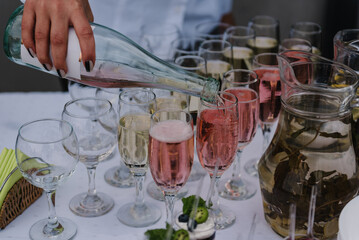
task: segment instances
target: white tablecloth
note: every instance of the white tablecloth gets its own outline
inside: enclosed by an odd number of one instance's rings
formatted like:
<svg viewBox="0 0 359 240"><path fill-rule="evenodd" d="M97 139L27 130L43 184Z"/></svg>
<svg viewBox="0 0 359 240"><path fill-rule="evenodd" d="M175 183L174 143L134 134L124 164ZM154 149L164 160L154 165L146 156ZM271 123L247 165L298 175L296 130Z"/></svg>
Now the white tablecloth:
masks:
<svg viewBox="0 0 359 240"><path fill-rule="evenodd" d="M58 188L56 195L56 208L58 216L70 218L77 224L78 231L75 239L82 239L86 240L97 239L106 240L123 239L130 240L134 239L142 240L144 232L148 229L164 227L165 217L165 207L164 202L154 200L146 193L145 200L153 203L162 209L162 217L155 225L144 228L132 228L124 225L117 220L116 214L120 206L126 203L135 201L135 188L116 188L109 185L104 181L104 174L106 170L119 164L118 153L114 158L99 164L96 176L96 187L98 191L110 194L115 201L115 206L110 212L103 216L91 218L85 218L74 215L68 208L68 204L71 198L78 193L87 191L88 180L86 170L83 164L79 163L73 176L66 182ZM64 104L71 99L69 94L56 92L46 93L30 92L32 93L0 93L0 151L5 147L14 149L18 128L25 122L43 118L61 118L61 114ZM258 187L257 194L252 198L245 201L231 201L220 198L221 204L231 208L235 212L237 219L234 225L224 230L217 231L216 240L239 239L247 239L253 215L257 214L254 240L276 240L283 239L273 232L264 219L258 179L247 175L242 171L244 176ZM28 234L31 225L42 218L47 218L48 208L46 199L44 195L7 226L4 230L0 230L0 240L29 239ZM251 158L259 157L262 146L262 135L259 131L254 140L244 151L242 163ZM185 185L193 192L196 187L196 182ZM152 180L149 171L146 180L146 185ZM232 169L228 169L224 177L229 176ZM209 176L205 181L206 189L209 185ZM180 201L175 206L180 207Z"/></svg>

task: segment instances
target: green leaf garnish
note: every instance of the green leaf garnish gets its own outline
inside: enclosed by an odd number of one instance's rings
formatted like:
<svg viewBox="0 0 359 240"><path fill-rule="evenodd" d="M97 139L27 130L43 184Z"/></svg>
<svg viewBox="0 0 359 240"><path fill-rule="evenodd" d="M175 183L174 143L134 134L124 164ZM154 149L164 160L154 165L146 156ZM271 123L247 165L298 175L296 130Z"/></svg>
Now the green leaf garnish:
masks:
<svg viewBox="0 0 359 240"><path fill-rule="evenodd" d="M182 210L183 214L184 214L191 215L189 214L193 211L192 210L195 200L196 196L195 195L191 195L191 196L184 198L182 198L183 205ZM200 197L199 196L198 207L206 207L206 202Z"/></svg>
<svg viewBox="0 0 359 240"><path fill-rule="evenodd" d="M178 232L177 235L183 235L186 231L188 235L188 233L187 231L183 229L175 230L170 227L170 224L166 223L166 228L162 229L155 229L147 230L145 233L145 234L148 238L148 240L166 240L167 238L167 234L171 234L171 239L174 239L176 232ZM172 233L171 233L168 231L172 231Z"/></svg>

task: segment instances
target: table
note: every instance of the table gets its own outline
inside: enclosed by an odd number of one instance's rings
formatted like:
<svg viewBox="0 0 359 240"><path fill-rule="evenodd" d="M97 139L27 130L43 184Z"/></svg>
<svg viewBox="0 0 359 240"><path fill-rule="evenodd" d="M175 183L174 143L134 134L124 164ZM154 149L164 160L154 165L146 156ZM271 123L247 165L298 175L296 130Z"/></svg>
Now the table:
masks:
<svg viewBox="0 0 359 240"><path fill-rule="evenodd" d="M119 164L119 157L117 153L113 158L99 164L96 176L96 186L97 190L111 195L115 201L115 206L110 212L103 216L92 218L85 218L74 215L68 208L68 204L71 198L78 193L87 191L88 180L86 170L83 164L79 163L75 172L71 178L58 188L56 196L56 208L58 216L69 218L77 224L78 230L75 239L92 240L90 239L113 240L123 239L130 240L143 240L143 234L147 229L160 228L164 227L165 215L165 207L164 202L154 200L146 193L145 200L154 204L162 209L162 217L155 225L144 228L130 228L117 221L116 214L120 206L135 200L135 188L116 188L109 185L104 181L104 174L106 170ZM5 147L14 149L18 129L25 122L43 118L61 118L61 114L64 104L71 99L67 92L30 92L28 93L0 93L0 151ZM221 204L231 208L235 212L237 219L233 226L224 230L217 231L216 240L229 239L247 239L253 217L256 213L256 226L253 240L278 240L282 238L272 231L264 219L258 179L247 175L242 171L243 175L257 186L257 193L253 198L243 201L231 201L220 198ZM23 213L19 216L4 229L0 231L0 240L14 240L29 239L28 232L33 223L48 216L47 198L43 195ZM262 134L258 132L252 143L245 149L242 158L242 167L244 161L254 157L259 157L262 141ZM196 182L186 184L192 193L196 186ZM148 171L145 185L151 181L151 175ZM209 186L209 177L206 177L204 183L205 188ZM228 169L224 177L229 176L232 169ZM181 203L177 201L176 208L180 207Z"/></svg>

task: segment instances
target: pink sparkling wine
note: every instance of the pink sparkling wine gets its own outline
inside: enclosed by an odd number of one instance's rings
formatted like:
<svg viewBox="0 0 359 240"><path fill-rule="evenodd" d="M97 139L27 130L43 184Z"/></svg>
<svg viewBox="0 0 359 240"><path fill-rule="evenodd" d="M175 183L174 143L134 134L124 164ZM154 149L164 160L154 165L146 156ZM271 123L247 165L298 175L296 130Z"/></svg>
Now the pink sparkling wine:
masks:
<svg viewBox="0 0 359 240"><path fill-rule="evenodd" d="M251 142L256 132L258 122L259 108L259 101L257 93L253 90L248 88L243 88L237 87L239 88L229 88L224 91L234 94L238 99L239 124L239 147L244 148L247 144Z"/></svg>
<svg viewBox="0 0 359 240"><path fill-rule="evenodd" d="M174 192L178 191L186 182L190 174L194 155L194 139L192 126L180 120L167 120L158 123L150 129L149 154L149 160L151 173L153 178L157 185L161 187L162 190L169 192L173 191Z"/></svg>
<svg viewBox="0 0 359 240"><path fill-rule="evenodd" d="M196 144L198 156L201 164L211 176L213 174L216 164L218 158L219 160L218 171L217 175L220 176L232 164L237 147L239 137L238 134L238 116L235 114L224 114L224 111L231 111L233 110L215 109L204 109L199 115L197 119L197 129Z"/></svg>
<svg viewBox="0 0 359 240"><path fill-rule="evenodd" d="M279 69L277 68L259 68L254 70L257 74L260 81L259 91L260 97L260 101L259 120L263 123L270 123L274 122L277 118L281 108L281 99L280 101L281 93L281 87Z"/></svg>

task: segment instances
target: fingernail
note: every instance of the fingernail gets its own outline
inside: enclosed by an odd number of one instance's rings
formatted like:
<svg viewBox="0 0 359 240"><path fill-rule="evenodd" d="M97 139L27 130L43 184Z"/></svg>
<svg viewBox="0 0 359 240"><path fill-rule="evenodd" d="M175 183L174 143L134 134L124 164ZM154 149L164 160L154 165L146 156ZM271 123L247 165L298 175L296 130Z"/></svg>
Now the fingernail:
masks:
<svg viewBox="0 0 359 240"><path fill-rule="evenodd" d="M28 52L32 58L36 57L36 55L34 51L30 48L27 48Z"/></svg>
<svg viewBox="0 0 359 240"><path fill-rule="evenodd" d="M64 78L66 75L65 71L61 69L57 69L57 73L60 78Z"/></svg>
<svg viewBox="0 0 359 240"><path fill-rule="evenodd" d="M88 72L92 71L93 67L93 62L90 60L86 61L85 62L85 68L87 72Z"/></svg>
<svg viewBox="0 0 359 240"><path fill-rule="evenodd" d="M43 64L43 67L48 71L50 71L52 68L50 64Z"/></svg>

